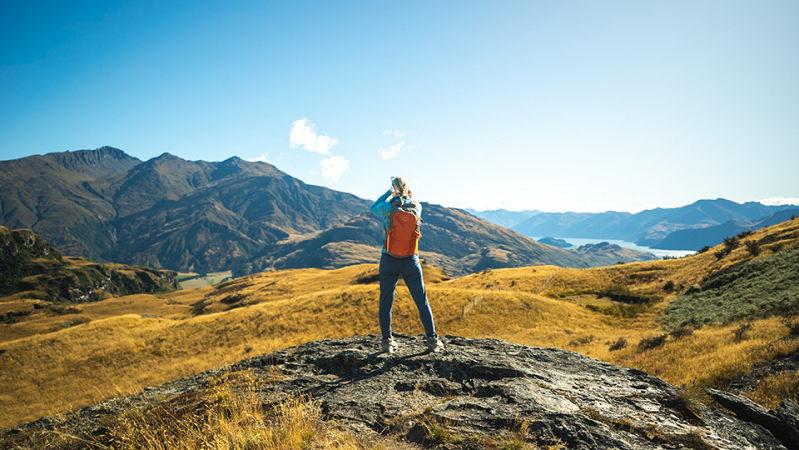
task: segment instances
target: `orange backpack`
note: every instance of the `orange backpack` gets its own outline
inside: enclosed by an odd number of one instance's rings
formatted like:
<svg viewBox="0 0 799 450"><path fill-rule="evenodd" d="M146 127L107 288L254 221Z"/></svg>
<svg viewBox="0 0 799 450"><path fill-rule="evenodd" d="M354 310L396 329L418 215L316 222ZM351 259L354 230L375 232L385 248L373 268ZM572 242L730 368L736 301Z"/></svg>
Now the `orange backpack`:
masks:
<svg viewBox="0 0 799 450"><path fill-rule="evenodd" d="M388 254L395 257L403 258L412 256L416 254L418 250L418 239L422 236L419 230L421 219L418 215L417 205L413 202L404 204L398 201L391 201L392 208L388 215L385 244L385 249Z"/></svg>

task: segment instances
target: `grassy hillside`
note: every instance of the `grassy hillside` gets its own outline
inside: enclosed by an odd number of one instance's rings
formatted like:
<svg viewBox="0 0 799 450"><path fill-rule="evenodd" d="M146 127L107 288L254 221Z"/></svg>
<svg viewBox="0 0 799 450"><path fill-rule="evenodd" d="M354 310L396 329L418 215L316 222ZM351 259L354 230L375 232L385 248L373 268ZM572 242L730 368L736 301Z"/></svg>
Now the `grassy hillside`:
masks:
<svg viewBox="0 0 799 450"><path fill-rule="evenodd" d="M0 295L19 294L29 298L35 298L55 302L77 303L102 299L110 295L122 295L175 290L177 286L177 273L169 271L157 270L139 266L133 267L117 264L98 264L84 258L66 257L30 230L10 230L0 225Z"/></svg>
<svg viewBox="0 0 799 450"><path fill-rule="evenodd" d="M0 295L16 293L29 285L23 283L23 278L48 270L46 266L60 266L63 262L63 258L60 252L50 246L42 239L29 230L16 230L12 231L0 225Z"/></svg>
<svg viewBox="0 0 799 450"><path fill-rule="evenodd" d="M695 285L679 295L669 304L663 322L671 327L719 322L728 322L742 318L767 317L776 315L787 316L799 314L799 247L790 250L733 266L704 281L701 285Z"/></svg>
<svg viewBox="0 0 799 450"><path fill-rule="evenodd" d="M107 298L142 293L169 292L178 288L176 273L141 267L134 267L117 264L98 264L83 258L65 257L41 238L29 230L10 230L0 225L0 325L0 342L9 338L18 338L84 323L90 319L84 317L64 318L78 312L76 304L99 301ZM8 328L17 323L35 324L32 329L14 329Z"/></svg>
<svg viewBox="0 0 799 450"><path fill-rule="evenodd" d="M161 294L126 296L78 306L58 318L81 324L53 331L48 317L31 316L28 320L1 325L0 360L0 428L90 404L109 397L122 396L206 369L311 340L378 333L376 265L357 265L334 270L304 269L262 273L243 277L212 287ZM436 267L425 266L428 292L439 333L504 339L522 344L566 348L612 363L642 369L694 392L703 385L721 387L750 370L752 366L798 350L796 316L740 317L735 321L666 330L661 322L676 295L752 261L780 259L799 243L799 219L740 237L740 245L729 249L723 245L691 257L590 269L564 269L552 266L489 270L449 281ZM773 378L748 395L772 407L783 396L797 397L799 380L794 374ZM416 309L405 288L399 287L394 313L396 332L423 333ZM759 243L759 252L751 252L749 242Z"/></svg>

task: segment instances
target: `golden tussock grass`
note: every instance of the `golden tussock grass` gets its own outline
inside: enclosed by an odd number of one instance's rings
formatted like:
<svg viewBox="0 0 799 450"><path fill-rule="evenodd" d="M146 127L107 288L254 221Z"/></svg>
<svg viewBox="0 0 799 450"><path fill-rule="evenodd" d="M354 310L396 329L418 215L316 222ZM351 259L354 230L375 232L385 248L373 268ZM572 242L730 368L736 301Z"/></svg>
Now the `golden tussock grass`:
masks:
<svg viewBox="0 0 799 450"><path fill-rule="evenodd" d="M790 371L774 375L770 375L761 380L755 388L749 392L747 392L747 396L753 400L775 411L784 398L788 398L795 399L799 398L799 372L795 371Z"/></svg>
<svg viewBox="0 0 799 450"><path fill-rule="evenodd" d="M26 321L0 325L0 428L121 396L245 358L318 339L378 333L376 265L359 265L335 270L304 269L255 274L211 287L154 295L136 295L76 306L79 312L55 317L36 310ZM717 385L748 371L752 364L794 351L799 347L787 327L776 319L758 319L739 339L734 332L740 324L705 326L685 335L669 334L659 344L646 349L638 343L665 333L659 321L673 293L667 292L665 284L687 287L700 282L705 276L752 257L742 246L719 259L711 251L692 257L581 270L548 266L487 271L448 281L440 270L425 266L425 279L439 334L499 338L527 345L564 348L619 365L642 369L683 387ZM399 285L393 314L396 333L423 333L416 309L405 288ZM770 254L769 246L789 248L799 243L799 219L769 230L773 240L760 255ZM642 305L624 305L596 293L618 285L649 301ZM84 317L87 323L63 328L63 323L71 317ZM771 383L788 392L796 378ZM745 239L764 239L766 231L759 231ZM754 393L764 399L771 393Z"/></svg>
<svg viewBox="0 0 799 450"><path fill-rule="evenodd" d="M293 397L266 408L258 394L262 381L246 371L227 374L219 377L205 390L182 395L142 409L131 409L123 413L103 418L104 434L97 436L77 436L64 429L14 438L27 448L65 449L69 448L112 449L136 448L154 450L196 450L212 448L222 450L246 449L251 450L280 450L318 448L349 450L377 448L374 442L367 444L352 433L341 431L334 422L323 419L319 407L306 396Z"/></svg>
<svg viewBox="0 0 799 450"><path fill-rule="evenodd" d="M658 347L642 351L634 346L617 352L608 359L617 364L639 368L681 386L695 385L720 387L735 378L748 373L753 364L768 361L780 355L793 352L799 349L799 340L785 339L789 334L787 328L776 318L751 321L752 328L741 338L737 337L735 331L740 328L740 324L718 325L705 326L684 337L679 338L669 337L664 344Z"/></svg>
<svg viewBox="0 0 799 450"><path fill-rule="evenodd" d="M188 399L191 405L177 410L184 413L182 417L176 417L174 408L169 404L157 406L147 411L133 412L111 425L111 441L118 442L121 448L141 448L158 450L179 449L245 449L262 450L299 449L321 447L336 449L358 449L363 448L351 433L344 433L335 428L334 424L323 420L319 407L306 397L290 398L269 409L265 409L257 394L257 382L245 373L244 380L237 380L234 387L230 381L222 381L204 394L202 399ZM187 400L178 398L169 403Z"/></svg>

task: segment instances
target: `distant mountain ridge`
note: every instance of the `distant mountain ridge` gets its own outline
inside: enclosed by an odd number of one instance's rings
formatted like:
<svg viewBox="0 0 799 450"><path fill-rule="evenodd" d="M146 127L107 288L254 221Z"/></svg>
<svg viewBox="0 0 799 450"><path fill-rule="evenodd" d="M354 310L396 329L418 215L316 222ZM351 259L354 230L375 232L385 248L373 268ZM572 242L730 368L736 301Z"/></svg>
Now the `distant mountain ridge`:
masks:
<svg viewBox="0 0 799 450"><path fill-rule="evenodd" d="M725 238L735 236L746 231L753 231L790 220L799 215L799 208L781 210L757 221L730 220L719 225L704 228L680 230L670 234L664 239L655 245L654 248L670 250L675 249L698 250L707 246L714 246L722 242Z"/></svg>
<svg viewBox="0 0 799 450"><path fill-rule="evenodd" d="M607 239L622 240L654 248L676 250L695 250L704 246L717 244L721 240L703 238L704 234L692 235L689 231L716 227L731 221L743 223L757 222L784 210L796 208L790 205L772 206L754 202L738 203L720 198L713 200L700 200L689 205L676 208L658 208L644 211L634 214L626 212L609 211L600 213L580 213L576 212L554 213L540 213L513 225L509 228L530 237L552 236L562 238ZM701 236L685 241L679 236ZM489 212L480 212L483 217L493 217ZM739 226L726 225L731 229L744 230ZM703 243L696 248L696 239ZM676 237L666 240L674 233L678 233ZM708 233L708 237L718 233Z"/></svg>
<svg viewBox="0 0 799 450"><path fill-rule="evenodd" d="M482 211L479 211L465 207L465 211L475 216L509 229L521 222L540 213L540 211L533 210L519 211L511 211L503 209Z"/></svg>
<svg viewBox="0 0 799 450"><path fill-rule="evenodd" d="M264 270L307 267L333 268L359 262L374 262L378 259L383 235L379 219L367 213L372 201L300 181L263 162L251 162L235 157L220 162L188 161L167 153L144 162L110 146L97 149L39 155L0 163L0 223L12 229L31 229L65 254L112 262L203 273L231 269L238 275ZM572 267L586 267L598 264L598 259L541 244L531 239L458 210L425 203L421 256L455 274L493 268L548 264ZM645 254L634 256L634 260L647 259Z"/></svg>

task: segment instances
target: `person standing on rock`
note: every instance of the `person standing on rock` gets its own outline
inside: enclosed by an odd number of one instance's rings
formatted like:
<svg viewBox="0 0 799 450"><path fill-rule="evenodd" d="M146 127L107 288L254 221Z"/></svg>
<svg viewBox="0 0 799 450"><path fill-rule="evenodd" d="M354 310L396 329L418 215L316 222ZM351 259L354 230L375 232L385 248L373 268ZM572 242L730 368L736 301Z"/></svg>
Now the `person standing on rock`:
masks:
<svg viewBox="0 0 799 450"><path fill-rule="evenodd" d="M396 342L393 338L391 328L393 303L398 280L401 275L418 309L421 321L425 330L427 348L434 353L443 350L443 344L436 334L433 316L426 294L421 265L418 256L417 240L421 235L418 227L421 220L422 205L411 199L412 195L404 178L399 176L391 178L391 188L377 199L370 210L383 220L384 228L386 232L379 267L380 296L379 309L379 319L382 336L382 351L394 354L397 348Z"/></svg>

